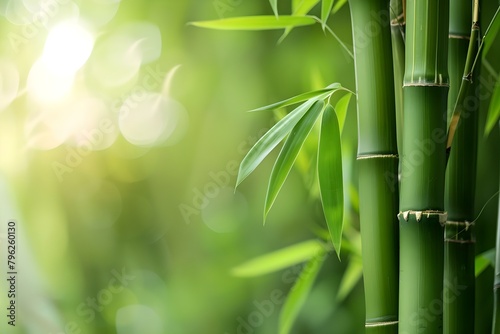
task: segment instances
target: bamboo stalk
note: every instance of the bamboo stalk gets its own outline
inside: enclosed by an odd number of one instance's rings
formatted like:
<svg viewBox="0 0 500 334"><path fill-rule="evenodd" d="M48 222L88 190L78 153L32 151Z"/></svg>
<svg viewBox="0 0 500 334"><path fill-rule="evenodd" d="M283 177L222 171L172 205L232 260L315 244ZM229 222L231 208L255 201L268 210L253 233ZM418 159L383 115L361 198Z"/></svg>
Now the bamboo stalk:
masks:
<svg viewBox="0 0 500 334"><path fill-rule="evenodd" d="M448 0L408 0L406 4L406 25L404 95L404 122L400 209L400 284L399 307L400 333L409 334L423 333L428 334L442 334L443 288L443 262L444 256L443 227L446 217L444 210L444 191L446 156L446 113L448 86L447 61L447 48L449 5Z"/></svg>
<svg viewBox="0 0 500 334"><path fill-rule="evenodd" d="M403 1L399 0L390 0L391 35L394 77L395 99L397 134L398 152L401 152L402 148L403 112L403 88L404 66L404 59L405 55L404 50L405 46L404 43L405 25L406 25L403 8Z"/></svg>
<svg viewBox="0 0 500 334"><path fill-rule="evenodd" d="M445 208L448 214L448 220L445 226L445 240L444 303L443 307L444 323L443 329L445 334L465 334L474 332L474 313L470 309L470 305L474 305L475 299L475 283L474 266L475 244L474 221L474 204L477 146L478 102L460 120L460 125L456 130L454 142L449 159L446 180ZM467 95L472 97L476 87L469 73L471 62L466 62L475 56L478 41L473 39L478 29L477 15L473 15L472 4L470 0L451 1L450 7L449 61L450 89L448 104L451 118L457 104L462 103L459 108L464 109L463 102L458 100L463 82L467 85ZM471 30L469 22L473 21Z"/></svg>
<svg viewBox="0 0 500 334"><path fill-rule="evenodd" d="M358 117L358 148L360 213L366 316L366 333L397 334L398 328L398 236L396 217L398 206L398 186L397 182L398 164L395 117L393 75L389 9L387 0L350 0L355 59Z"/></svg>

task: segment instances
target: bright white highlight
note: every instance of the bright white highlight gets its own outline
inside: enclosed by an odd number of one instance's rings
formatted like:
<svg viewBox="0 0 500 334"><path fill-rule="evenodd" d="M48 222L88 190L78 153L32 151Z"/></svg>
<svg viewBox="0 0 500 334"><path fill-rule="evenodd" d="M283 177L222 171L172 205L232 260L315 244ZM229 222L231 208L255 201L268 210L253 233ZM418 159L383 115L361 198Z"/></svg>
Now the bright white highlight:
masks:
<svg viewBox="0 0 500 334"><path fill-rule="evenodd" d="M184 134L187 127L187 113L182 105L173 99L165 97L157 93L144 93L144 96L133 96L128 98L121 107L120 112L119 126L122 134L129 142L135 145L142 146L173 145L178 142Z"/></svg>
<svg viewBox="0 0 500 334"><path fill-rule="evenodd" d="M72 20L55 26L50 32L46 41L44 51L42 56L42 60L50 71L62 75L72 74L79 70L85 63L89 57L92 51L94 43L94 37L84 28Z"/></svg>
<svg viewBox="0 0 500 334"><path fill-rule="evenodd" d="M65 75L53 72L43 61L38 60L33 65L29 73L27 83L27 91L33 99L39 102L54 102L60 100L71 91L74 79L74 75Z"/></svg>

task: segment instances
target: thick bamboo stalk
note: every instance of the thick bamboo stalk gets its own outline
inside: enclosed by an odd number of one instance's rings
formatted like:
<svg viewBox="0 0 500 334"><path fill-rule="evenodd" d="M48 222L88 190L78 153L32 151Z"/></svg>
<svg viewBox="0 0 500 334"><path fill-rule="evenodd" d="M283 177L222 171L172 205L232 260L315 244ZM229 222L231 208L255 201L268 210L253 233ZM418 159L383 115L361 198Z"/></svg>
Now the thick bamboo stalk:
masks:
<svg viewBox="0 0 500 334"><path fill-rule="evenodd" d="M398 332L398 236L396 216L398 205L398 163L395 118L394 93L389 8L389 0L350 0L355 56L356 82L358 114L358 147L360 210L360 220L362 241L366 315L366 333L394 334Z"/></svg>
<svg viewBox="0 0 500 334"><path fill-rule="evenodd" d="M448 163L446 183L445 206L448 216L445 228L445 237L444 304L444 334L465 334L474 332L474 314L469 307L475 303L475 285L474 264L475 248L474 217L474 204L477 146L478 102L463 113L455 135ZM470 80L466 60L475 56L477 41L471 40L477 25L476 19L472 25L472 34L470 26L473 21L472 4L470 0L451 1L450 9L449 58L450 90L448 99L449 113L451 117L457 101L463 80ZM467 94L472 97L477 85L470 82L468 86Z"/></svg>
<svg viewBox="0 0 500 334"><path fill-rule="evenodd" d="M444 256L443 227L446 217L444 210L444 191L446 156L446 119L448 84L447 51L449 4L447 0L407 0L406 5L406 27L404 93L404 122L400 209L400 285L399 306L400 334L442 334L443 288L443 264Z"/></svg>

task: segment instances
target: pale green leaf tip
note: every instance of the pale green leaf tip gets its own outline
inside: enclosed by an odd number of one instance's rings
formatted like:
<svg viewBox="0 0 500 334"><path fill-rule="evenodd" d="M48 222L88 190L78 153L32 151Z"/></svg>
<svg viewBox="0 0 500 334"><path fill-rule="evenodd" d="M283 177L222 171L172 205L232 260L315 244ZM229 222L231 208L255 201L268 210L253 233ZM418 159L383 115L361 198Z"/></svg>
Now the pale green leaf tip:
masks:
<svg viewBox="0 0 500 334"><path fill-rule="evenodd" d="M339 260L340 263L341 261L341 255L340 257L341 249L341 242L340 242L337 244L332 242L333 244L334 250L337 255L337 256Z"/></svg>

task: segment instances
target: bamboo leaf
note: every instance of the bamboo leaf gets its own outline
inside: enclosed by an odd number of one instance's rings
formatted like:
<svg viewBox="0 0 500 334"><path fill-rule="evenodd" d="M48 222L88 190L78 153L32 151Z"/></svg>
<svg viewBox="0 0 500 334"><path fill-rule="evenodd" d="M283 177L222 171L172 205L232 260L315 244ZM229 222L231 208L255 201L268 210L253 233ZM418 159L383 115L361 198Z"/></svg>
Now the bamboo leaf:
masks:
<svg viewBox="0 0 500 334"><path fill-rule="evenodd" d="M310 259L316 255L324 249L325 245L317 240L308 240L258 257L250 260L236 267L231 270L232 275L242 277L254 277L274 272L301 263Z"/></svg>
<svg viewBox="0 0 500 334"><path fill-rule="evenodd" d="M291 169L303 144L324 107L324 102L320 100L314 103L309 110L293 129L286 141L277 159L272 171L266 195L264 215L264 221Z"/></svg>
<svg viewBox="0 0 500 334"><path fill-rule="evenodd" d="M300 5L302 1L303 0L292 0L292 12L295 12L296 10Z"/></svg>
<svg viewBox="0 0 500 334"><path fill-rule="evenodd" d="M318 254L317 256L310 260L295 283L286 299L280 314L279 327L279 334L287 334L289 333L298 314L311 290L313 284L320 270L326 254Z"/></svg>
<svg viewBox="0 0 500 334"><path fill-rule="evenodd" d="M494 248L480 254L476 256L475 261L475 277L477 277L489 266L490 266L494 267L495 263L495 248Z"/></svg>
<svg viewBox="0 0 500 334"><path fill-rule="evenodd" d="M325 30L326 24L329 17L332 11L334 0L322 0L321 18L323 30Z"/></svg>
<svg viewBox="0 0 500 334"><path fill-rule="evenodd" d="M352 94L350 93L349 93L345 95L336 103L335 108L335 109L337 116L339 125L340 133L344 132L343 131L344 126L347 113L347 111Z"/></svg>
<svg viewBox="0 0 500 334"><path fill-rule="evenodd" d="M308 14L312 8L318 4L320 0L302 0L295 10L293 11L293 15L297 15L299 16Z"/></svg>
<svg viewBox="0 0 500 334"><path fill-rule="evenodd" d="M331 236L334 248L340 259L340 252L342 239L343 219L343 188L340 131L339 126L334 108L329 104L325 110L322 119L318 153L318 173L321 198L325 217Z"/></svg>
<svg viewBox="0 0 500 334"><path fill-rule="evenodd" d="M198 27L222 30L266 30L283 29L289 27L294 27L310 25L316 23L315 18L308 16L285 16L285 15L277 17L270 15L265 16L249 16L232 18L228 18L216 20L192 22L190 24Z"/></svg>
<svg viewBox="0 0 500 334"><path fill-rule="evenodd" d="M489 108L487 116L485 131L486 135L488 135L494 127L498 124L498 120L500 116L500 84L497 83L495 86L492 97L490 101Z"/></svg>
<svg viewBox="0 0 500 334"><path fill-rule="evenodd" d="M302 16L308 14L309 12L320 0L300 0L293 4L292 9L293 16ZM288 27L280 38L278 42L278 44L282 42L288 35L291 31L292 31L293 27Z"/></svg>
<svg viewBox="0 0 500 334"><path fill-rule="evenodd" d="M360 257L351 257L348 263L348 265L345 271L341 281L337 295L337 301L340 302L344 300L349 294L353 289L359 281L362 275L362 263Z"/></svg>
<svg viewBox="0 0 500 334"><path fill-rule="evenodd" d="M269 111L277 109L298 103L314 98L323 99L327 97L336 89L340 88L342 86L339 83L333 84L326 88L309 92L304 93L287 99L282 101L278 102L262 107L251 110L250 112L263 111Z"/></svg>
<svg viewBox="0 0 500 334"><path fill-rule="evenodd" d="M484 43L483 48L483 56L486 56L489 50L493 44L500 29L500 19L498 13L500 9L500 6L491 21L486 31L483 42Z"/></svg>
<svg viewBox="0 0 500 334"><path fill-rule="evenodd" d="M269 0L274 14L275 14L276 17L278 17L278 11L277 4L277 0Z"/></svg>
<svg viewBox="0 0 500 334"><path fill-rule="evenodd" d="M267 133L260 138L257 142L249 151L242 161L239 168L236 184L236 188L262 161L283 139L294 127L313 104L315 100L309 100L299 106L274 125Z"/></svg>
<svg viewBox="0 0 500 334"><path fill-rule="evenodd" d="M347 0L340 0L336 2L334 7L333 8L333 12L334 14L338 12L347 2Z"/></svg>

